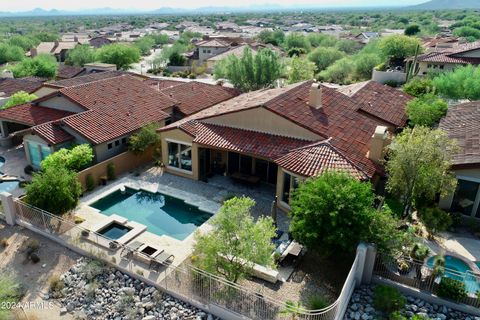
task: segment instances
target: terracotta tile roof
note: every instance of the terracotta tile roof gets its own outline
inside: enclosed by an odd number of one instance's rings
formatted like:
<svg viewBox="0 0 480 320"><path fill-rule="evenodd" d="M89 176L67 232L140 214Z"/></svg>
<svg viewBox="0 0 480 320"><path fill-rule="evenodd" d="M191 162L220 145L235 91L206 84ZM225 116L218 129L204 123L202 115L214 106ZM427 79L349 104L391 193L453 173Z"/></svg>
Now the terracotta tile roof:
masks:
<svg viewBox="0 0 480 320"><path fill-rule="evenodd" d="M193 142L206 146L213 147L220 149L238 152L249 155L269 159L276 159L290 150L304 145L310 143L309 141L253 131L197 122L186 125L189 127L184 129L194 136Z"/></svg>
<svg viewBox="0 0 480 320"><path fill-rule="evenodd" d="M442 63L457 64L471 64L476 65L480 64L480 58L472 58L466 57L454 56L450 53L444 52L431 52L418 56L417 60L420 62Z"/></svg>
<svg viewBox="0 0 480 320"><path fill-rule="evenodd" d="M326 139L331 138L330 144L334 147L357 167L371 177L376 173L383 174L382 167L366 157L372 135L378 125L384 125L386 119L402 125L405 117L405 106L408 96L394 89L374 83L367 83L359 87L351 97L333 88L322 86L322 108L311 107L308 103L310 88L314 81L307 81L302 83L292 85L282 88L261 90L247 93L208 108L174 123L161 129L161 132L179 127L184 128L186 123L193 120L200 121L223 114L261 107L266 109Z"/></svg>
<svg viewBox="0 0 480 320"><path fill-rule="evenodd" d="M32 128L32 133L33 133L39 136L47 142L52 145L63 143L74 139L74 137L65 131L61 128L58 121L53 122L49 122L42 124L36 126Z"/></svg>
<svg viewBox="0 0 480 320"><path fill-rule="evenodd" d="M329 139L296 149L292 150L275 161L281 167L293 173L308 177L321 175L323 173L330 170L343 171L348 173L360 180L364 180L368 179L367 175L359 169L333 146L330 144Z"/></svg>
<svg viewBox="0 0 480 320"><path fill-rule="evenodd" d="M76 66L72 66L63 64L59 66L57 74L57 78L62 79L69 79L79 75L80 74L85 71L85 68Z"/></svg>
<svg viewBox="0 0 480 320"><path fill-rule="evenodd" d="M218 85L213 85L195 81L183 83L161 90L161 92L177 102L176 108L184 115L190 115L214 105L239 95L240 93L238 90Z"/></svg>
<svg viewBox="0 0 480 320"><path fill-rule="evenodd" d="M456 139L461 149L460 152L455 155L453 161L454 165L476 164L480 164L480 101L476 101L450 107L445 117L440 122L439 127L445 131L446 131L450 138Z"/></svg>
<svg viewBox="0 0 480 320"><path fill-rule="evenodd" d="M162 110L173 106L174 102L163 94L143 84L143 81L128 75L101 80L77 86L59 89L59 93L65 96L88 110L62 119L62 123L68 126L95 144L106 142L135 131L147 124L162 121L170 116Z"/></svg>
<svg viewBox="0 0 480 320"><path fill-rule="evenodd" d="M368 81L365 85L352 95L352 98L361 104L360 110L385 121L397 127L403 127L406 125L408 118L405 111L408 102L414 98L401 91L374 81Z"/></svg>
<svg viewBox="0 0 480 320"><path fill-rule="evenodd" d="M76 77L69 79L58 80L58 81L48 83L47 85L53 87L61 88L75 86L92 82L100 80L105 79L116 77L126 74L126 72L120 71L105 71L101 72L97 72L85 75Z"/></svg>
<svg viewBox="0 0 480 320"><path fill-rule="evenodd" d="M186 83L183 81L177 80L173 80L155 79L150 78L146 80L145 79L144 83L159 91L163 89L164 89L180 85Z"/></svg>
<svg viewBox="0 0 480 320"><path fill-rule="evenodd" d="M20 123L27 125L32 126L55 120L71 115L73 114L70 112L54 109L45 107L32 105L31 102L27 104L20 105L5 109L0 111L0 119Z"/></svg>
<svg viewBox="0 0 480 320"><path fill-rule="evenodd" d="M42 42L36 47L37 53L38 54L46 53L47 54L57 54L61 52L63 50L69 50L75 48L75 46L79 43L77 42L65 42L59 41L61 42Z"/></svg>
<svg viewBox="0 0 480 320"><path fill-rule="evenodd" d="M221 40L215 39L211 40L207 40L198 42L195 44L197 47L227 47L231 46L227 43Z"/></svg>
<svg viewBox="0 0 480 320"><path fill-rule="evenodd" d="M23 78L13 78L15 79L7 78L0 78L0 92L3 92L7 97L12 95L17 92L22 91L26 92L31 93L38 89L43 83L47 79L32 77L27 77Z"/></svg>

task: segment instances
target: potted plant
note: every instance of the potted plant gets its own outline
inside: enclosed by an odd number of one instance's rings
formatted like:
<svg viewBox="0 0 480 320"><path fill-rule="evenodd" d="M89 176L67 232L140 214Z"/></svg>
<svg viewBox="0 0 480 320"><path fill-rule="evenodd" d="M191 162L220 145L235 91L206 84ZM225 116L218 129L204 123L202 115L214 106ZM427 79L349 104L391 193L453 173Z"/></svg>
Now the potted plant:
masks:
<svg viewBox="0 0 480 320"><path fill-rule="evenodd" d="M82 237L88 237L89 235L89 230L85 229L84 228L81 232Z"/></svg>
<svg viewBox="0 0 480 320"><path fill-rule="evenodd" d="M405 275L408 274L411 270L411 264L407 261L404 259L402 259L397 262L398 270L398 271L401 275Z"/></svg>

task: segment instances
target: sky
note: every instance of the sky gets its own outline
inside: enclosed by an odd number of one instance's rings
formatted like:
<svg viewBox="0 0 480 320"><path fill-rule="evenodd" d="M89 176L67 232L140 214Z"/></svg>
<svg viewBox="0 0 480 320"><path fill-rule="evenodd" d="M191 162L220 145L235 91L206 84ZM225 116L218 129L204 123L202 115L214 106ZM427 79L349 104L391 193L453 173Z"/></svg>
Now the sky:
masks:
<svg viewBox="0 0 480 320"><path fill-rule="evenodd" d="M124 9L149 10L156 9L163 7L184 8L193 8L211 6L246 6L272 3L283 6L303 5L324 7L357 6L382 6L403 5L405 6L425 2L428 0L404 0L397 2L390 0L273 0L268 1L250 0L244 0L240 1L230 0L211 0L198 2L198 0L133 0L84 0L80 1L64 0L18 0L14 1L8 0L0 0L0 11L27 11L36 8L66 10L73 10L99 8L106 7Z"/></svg>

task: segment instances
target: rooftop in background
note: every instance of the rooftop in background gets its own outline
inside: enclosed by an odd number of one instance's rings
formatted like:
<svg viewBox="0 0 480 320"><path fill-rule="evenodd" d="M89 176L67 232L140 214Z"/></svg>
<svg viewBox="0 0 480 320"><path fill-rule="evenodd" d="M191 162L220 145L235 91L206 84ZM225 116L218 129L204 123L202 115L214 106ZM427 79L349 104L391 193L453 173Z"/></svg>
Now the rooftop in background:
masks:
<svg viewBox="0 0 480 320"><path fill-rule="evenodd" d="M446 131L450 138L456 139L461 149L454 157L454 161L453 162L455 166L474 165L480 165L480 101L477 101L449 107L447 114L441 121L439 127L445 131Z"/></svg>
<svg viewBox="0 0 480 320"><path fill-rule="evenodd" d="M420 62L445 63L450 64L473 64L477 65L480 64L480 56L478 55L480 51L480 41L475 42L460 44L454 44L450 47L440 48L435 49L434 51L428 52L422 55L418 56L417 60Z"/></svg>
<svg viewBox="0 0 480 320"><path fill-rule="evenodd" d="M6 97L10 96L17 92L22 91L26 92L31 93L40 88L46 79L42 78L32 77L27 77L23 78L0 78L0 93L3 92Z"/></svg>

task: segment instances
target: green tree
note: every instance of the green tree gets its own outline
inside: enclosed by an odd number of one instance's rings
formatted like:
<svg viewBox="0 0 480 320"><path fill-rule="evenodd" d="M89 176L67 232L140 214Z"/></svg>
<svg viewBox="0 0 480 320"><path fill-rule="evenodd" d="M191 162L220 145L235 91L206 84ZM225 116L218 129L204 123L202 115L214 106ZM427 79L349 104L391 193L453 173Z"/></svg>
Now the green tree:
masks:
<svg viewBox="0 0 480 320"><path fill-rule="evenodd" d="M118 69L128 70L131 64L138 62L140 59L140 51L136 47L118 44L113 44L104 46L97 50L96 56L98 60L104 63L108 63L116 65Z"/></svg>
<svg viewBox="0 0 480 320"><path fill-rule="evenodd" d="M149 35L154 41L155 45L163 45L169 43L169 39L168 35L164 34L157 33Z"/></svg>
<svg viewBox="0 0 480 320"><path fill-rule="evenodd" d="M354 61L354 66L355 78L358 80L369 80L372 76L372 72L374 67L381 63L381 58L376 54L370 54L366 53L364 54L359 54L355 56Z"/></svg>
<svg viewBox="0 0 480 320"><path fill-rule="evenodd" d="M330 35L319 33L310 33L306 36L309 42L312 47L332 47L336 46L339 42L340 41L336 38Z"/></svg>
<svg viewBox="0 0 480 320"><path fill-rule="evenodd" d="M90 47L89 45L85 44L83 45L78 45L73 49L68 51L67 53L67 57L64 64L83 67L85 64L90 63L95 61L95 50Z"/></svg>
<svg viewBox="0 0 480 320"><path fill-rule="evenodd" d="M8 39L8 44L15 46L21 47L24 51L26 51L38 45L41 41L38 39L34 37L30 36L24 36L16 35L18 36L13 36Z"/></svg>
<svg viewBox="0 0 480 320"><path fill-rule="evenodd" d="M41 163L41 167L43 171L50 169L54 170L61 167L65 168L72 171L76 172L80 171L88 166L92 161L94 156L93 153L93 149L87 144L82 144L74 147L70 149L63 148L51 154L44 159Z"/></svg>
<svg viewBox="0 0 480 320"><path fill-rule="evenodd" d="M460 37L472 38L476 40L476 39L480 39L480 30L477 30L479 29L468 26L463 26L465 27L456 28L453 33L455 36Z"/></svg>
<svg viewBox="0 0 480 320"><path fill-rule="evenodd" d="M58 66L56 59L52 56L45 54L41 54L29 59L24 59L16 65L12 67L12 71L15 77L18 78L33 76L47 78L54 78L57 72Z"/></svg>
<svg viewBox="0 0 480 320"><path fill-rule="evenodd" d="M56 168L50 168L39 173L35 173L33 176L32 182L25 187L26 195L26 202L31 205L39 208L56 215L61 215L73 209L77 206L79 198L82 193L82 189L75 172L70 171L63 167L58 167Z"/></svg>
<svg viewBox="0 0 480 320"><path fill-rule="evenodd" d="M307 52L310 51L311 47L310 42L307 37L302 34L294 32L289 34L285 37L284 44L285 49L288 50L294 48L302 48L306 50Z"/></svg>
<svg viewBox="0 0 480 320"><path fill-rule="evenodd" d="M273 51L269 49L263 49L259 51L254 55L250 48L245 48L243 55L240 57L233 55L227 57L225 62L221 63L221 68L215 69L215 76L217 79L223 77L229 80L234 86L234 87L243 91L251 91L271 86L275 80L277 80L281 76L283 69L281 62L277 54Z"/></svg>
<svg viewBox="0 0 480 320"><path fill-rule="evenodd" d="M464 67L458 68L451 72L442 74L434 78L432 82L437 91L438 94L444 97L452 99L463 99L476 100L480 99L480 67L476 67L469 65Z"/></svg>
<svg viewBox="0 0 480 320"><path fill-rule="evenodd" d="M349 58L343 58L338 60L333 64L326 69L319 73L319 78L324 81L333 83L342 84L350 84L352 81L352 75L355 70L355 65L353 61Z"/></svg>
<svg viewBox="0 0 480 320"><path fill-rule="evenodd" d="M313 79L315 73L316 67L314 63L296 56L292 57L287 68L287 73L288 83L293 84L291 83L296 83L301 81Z"/></svg>
<svg viewBox="0 0 480 320"><path fill-rule="evenodd" d="M264 266L273 266L272 254L274 247L271 240L275 235L275 228L270 217L261 217L255 222L250 213L256 202L249 198L243 197L239 198L235 197L225 202L211 222L213 230L207 233L196 232L195 236L196 242L194 246L194 263L200 268L209 272L220 275L233 282L237 282L250 273L255 263Z"/></svg>
<svg viewBox="0 0 480 320"><path fill-rule="evenodd" d="M446 212L438 207L434 206L436 207L430 208L421 208L419 211L419 216L421 220L425 226L430 235L432 236L440 232L446 231L452 224L452 219L450 215Z"/></svg>
<svg viewBox="0 0 480 320"><path fill-rule="evenodd" d="M423 96L412 100L407 104L406 111L411 123L416 126L417 125L431 127L439 121L442 117L446 115L448 108L448 104L443 100L432 94L427 94Z"/></svg>
<svg viewBox="0 0 480 320"><path fill-rule="evenodd" d="M421 30L419 26L417 25L410 25L405 29L404 34L407 36L413 36L421 32Z"/></svg>
<svg viewBox="0 0 480 320"><path fill-rule="evenodd" d="M440 129L432 130L423 126L418 126L413 129L406 128L401 134L397 135L388 148L388 160L386 163L386 170L389 176L387 183L387 189L393 193L397 194L403 200L404 208L404 216L409 216L411 207L421 200L427 202L433 200L437 194L446 195L454 191L456 184L456 180L450 171L451 163L453 154L457 151L457 146L455 142L449 139L446 133Z"/></svg>
<svg viewBox="0 0 480 320"><path fill-rule="evenodd" d="M279 30L272 31L268 30L264 30L259 33L258 38L262 43L275 45L276 46L281 46L283 43L285 39L285 35L283 31L278 29Z"/></svg>
<svg viewBox="0 0 480 320"><path fill-rule="evenodd" d="M380 39L378 45L381 53L385 58L390 60L390 62L399 62L403 63L403 60L408 57L415 55L417 48L419 48L419 53L421 53L421 42L416 38L411 37L403 35L395 35L386 37Z"/></svg>
<svg viewBox="0 0 480 320"><path fill-rule="evenodd" d="M6 103L0 108L5 109L18 105L23 104L24 104L33 100L37 98L34 94L30 94L24 91L19 91L12 95Z"/></svg>
<svg viewBox="0 0 480 320"><path fill-rule="evenodd" d="M391 219L382 212L373 209L374 195L371 184L359 181L346 173L331 171L314 178L306 179L293 193L291 201L291 209L290 213L291 219L290 230L296 240L312 249L331 254L335 252L349 253L354 251L359 241L376 241L381 248L387 248L391 239L381 239L379 235L395 234L395 229L391 230L390 227L396 228L395 224L390 223ZM379 228L389 228L388 230Z"/></svg>
<svg viewBox="0 0 480 320"><path fill-rule="evenodd" d="M144 152L150 146L156 145L160 141L159 136L156 130L158 129L158 125L154 124L150 124L141 128L138 132L132 135L129 140L129 150L136 154L140 154Z"/></svg>
<svg viewBox="0 0 480 320"><path fill-rule="evenodd" d="M185 45L177 41L176 43L169 47L163 48L160 54L156 56L154 60L155 60L157 64L159 64L166 63L170 61L170 57L175 53L179 55L181 55L186 52L187 52L188 47Z"/></svg>
<svg viewBox="0 0 480 320"><path fill-rule="evenodd" d="M316 64L318 71L322 71L333 64L336 61L344 57L346 55L337 49L333 48L329 48L319 47L314 50L308 55L308 59Z"/></svg>
<svg viewBox="0 0 480 320"><path fill-rule="evenodd" d="M139 39L134 42L135 47L138 48L142 56L146 56L150 54L150 50L152 49L155 44L155 40L151 37L150 36L146 36Z"/></svg>
<svg viewBox="0 0 480 320"><path fill-rule="evenodd" d="M9 62L16 61L20 61L25 58L25 54L23 49L21 47L7 44L5 43L0 43L0 64L3 64Z"/></svg>
<svg viewBox="0 0 480 320"><path fill-rule="evenodd" d="M168 64L172 66L184 66L186 63L186 58L182 55L177 52L172 52L169 58L169 62Z"/></svg>
<svg viewBox="0 0 480 320"><path fill-rule="evenodd" d="M403 86L404 91L412 96L417 97L417 98L429 93L434 93L435 89L432 80L428 78L424 77L415 77Z"/></svg>
<svg viewBox="0 0 480 320"><path fill-rule="evenodd" d="M359 51L361 47L361 43L360 45L357 41L346 39L339 39L341 40L337 40L335 47L339 50L346 53L347 54L353 54Z"/></svg>

